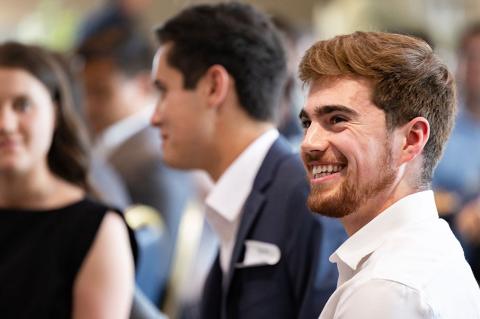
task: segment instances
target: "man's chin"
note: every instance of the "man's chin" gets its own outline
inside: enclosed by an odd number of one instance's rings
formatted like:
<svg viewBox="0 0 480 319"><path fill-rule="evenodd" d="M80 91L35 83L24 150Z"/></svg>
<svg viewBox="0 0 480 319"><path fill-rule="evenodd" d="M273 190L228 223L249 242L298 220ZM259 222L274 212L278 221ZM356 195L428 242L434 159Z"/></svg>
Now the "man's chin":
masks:
<svg viewBox="0 0 480 319"><path fill-rule="evenodd" d="M324 205L326 206L312 205L309 204L308 206L310 210L314 213L324 216L334 218L341 218L349 215L353 212L351 211L342 210L339 205L334 206L336 207Z"/></svg>
<svg viewBox="0 0 480 319"><path fill-rule="evenodd" d="M187 170L198 169L198 167L196 166L194 161L189 160L185 160L186 156L178 156L172 157L174 156L167 156L170 154L164 154L163 157L163 162L168 166L171 168L179 170Z"/></svg>
<svg viewBox="0 0 480 319"><path fill-rule="evenodd" d="M327 197L322 196L314 191L309 194L307 201L307 205L312 212L325 216L335 218L341 218L351 214L354 210L354 204L347 198L341 197L343 196L334 195Z"/></svg>
<svg viewBox="0 0 480 319"><path fill-rule="evenodd" d="M172 156L167 153L164 152L163 155L163 162L167 165L172 168L179 169L188 169L188 167L185 167L185 164L178 160L178 158Z"/></svg>

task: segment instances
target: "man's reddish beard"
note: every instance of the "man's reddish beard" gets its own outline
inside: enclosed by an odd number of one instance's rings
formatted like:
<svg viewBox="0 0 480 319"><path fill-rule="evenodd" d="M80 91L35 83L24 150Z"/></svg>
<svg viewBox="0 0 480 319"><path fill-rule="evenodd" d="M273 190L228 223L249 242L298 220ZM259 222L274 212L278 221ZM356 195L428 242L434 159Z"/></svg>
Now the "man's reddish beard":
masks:
<svg viewBox="0 0 480 319"><path fill-rule="evenodd" d="M384 152L378 172L374 179L363 185L354 185L354 179L346 176L344 181L336 193L328 197L322 196L322 191L320 187L315 185L311 185L311 190L307 200L307 205L311 211L328 217L341 218L353 213L367 201L382 191L395 181L396 172L392 164L391 147L388 143L384 148Z"/></svg>

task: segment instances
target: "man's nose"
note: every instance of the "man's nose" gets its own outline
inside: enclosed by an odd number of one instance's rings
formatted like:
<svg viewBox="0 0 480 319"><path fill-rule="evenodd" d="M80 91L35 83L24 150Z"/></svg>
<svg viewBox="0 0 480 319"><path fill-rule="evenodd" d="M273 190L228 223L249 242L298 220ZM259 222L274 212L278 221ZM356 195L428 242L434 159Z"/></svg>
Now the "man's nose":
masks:
<svg viewBox="0 0 480 319"><path fill-rule="evenodd" d="M163 105L162 101L158 101L156 104L154 111L150 119L150 122L152 126L154 126L159 127L160 126L162 122L163 112Z"/></svg>
<svg viewBox="0 0 480 319"><path fill-rule="evenodd" d="M301 144L301 152L307 152L318 151L322 152L326 150L329 144L328 140L329 134L326 130L322 128L322 126L317 123L312 122L306 130L304 137Z"/></svg>

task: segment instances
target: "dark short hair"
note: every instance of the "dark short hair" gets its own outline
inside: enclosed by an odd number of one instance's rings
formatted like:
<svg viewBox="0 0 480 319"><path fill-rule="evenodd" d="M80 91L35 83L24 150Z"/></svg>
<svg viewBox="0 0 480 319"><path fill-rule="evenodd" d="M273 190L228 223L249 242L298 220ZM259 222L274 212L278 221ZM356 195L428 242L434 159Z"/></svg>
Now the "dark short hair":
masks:
<svg viewBox="0 0 480 319"><path fill-rule="evenodd" d="M268 17L251 6L235 2L212 5L198 5L187 8L155 30L161 44L172 42L173 46L168 55L168 63L180 71L184 79L184 87L188 89L194 89L198 81L211 66L217 64L223 66L233 78L240 103L247 113L253 118L261 121L274 120L286 72L286 63L284 50L279 35Z"/></svg>
<svg viewBox="0 0 480 319"><path fill-rule="evenodd" d="M117 70L128 76L134 76L141 72L150 71L154 51L147 37L138 29L130 25L115 25L101 30L84 39L79 45L76 51L77 55L86 63L99 59L108 59L113 63Z"/></svg>
<svg viewBox="0 0 480 319"><path fill-rule="evenodd" d="M307 83L326 76L359 76L371 80L373 85L372 102L386 113L387 128L391 130L404 124L416 117L420 116L426 118L430 125L430 137L423 151L424 160L422 176L420 182L424 184L430 182L434 168L440 157L453 125L455 110L455 89L454 78L447 68L433 52L430 46L424 40L404 35L379 32L356 32L349 35L338 36L332 39L318 42L309 49L304 56L300 65L300 79Z"/></svg>
<svg viewBox="0 0 480 319"><path fill-rule="evenodd" d="M20 69L29 73L45 85L55 106L56 125L54 129L52 144L49 149L47 162L50 170L56 175L88 191L87 174L88 160L86 142L86 135L75 113L70 81L64 69L59 55L41 47L14 42L0 43L0 67Z"/></svg>

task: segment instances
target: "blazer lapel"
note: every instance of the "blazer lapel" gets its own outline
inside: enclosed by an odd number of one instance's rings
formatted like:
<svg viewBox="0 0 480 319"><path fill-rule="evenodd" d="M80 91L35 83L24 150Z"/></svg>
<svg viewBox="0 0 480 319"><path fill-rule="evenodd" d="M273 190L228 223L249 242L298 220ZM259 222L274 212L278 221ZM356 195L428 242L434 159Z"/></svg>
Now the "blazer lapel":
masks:
<svg viewBox="0 0 480 319"><path fill-rule="evenodd" d="M203 297L201 298L200 317L202 319L218 319L222 318L220 314L223 312L224 298L222 292L222 287L221 283L223 282L223 274L220 267L219 256L218 254L214 261L204 284L203 293Z"/></svg>
<svg viewBox="0 0 480 319"><path fill-rule="evenodd" d="M233 250L228 273L224 281L223 287L224 291L224 296L227 297L228 293L235 270L235 266L241 255L244 245L245 240L254 222L261 211L266 200L265 191L274 177L274 174L282 158L291 154L290 147L286 141L280 136L274 143L268 152L256 176L252 190L247 199L244 205L242 219L237 234L235 245Z"/></svg>

